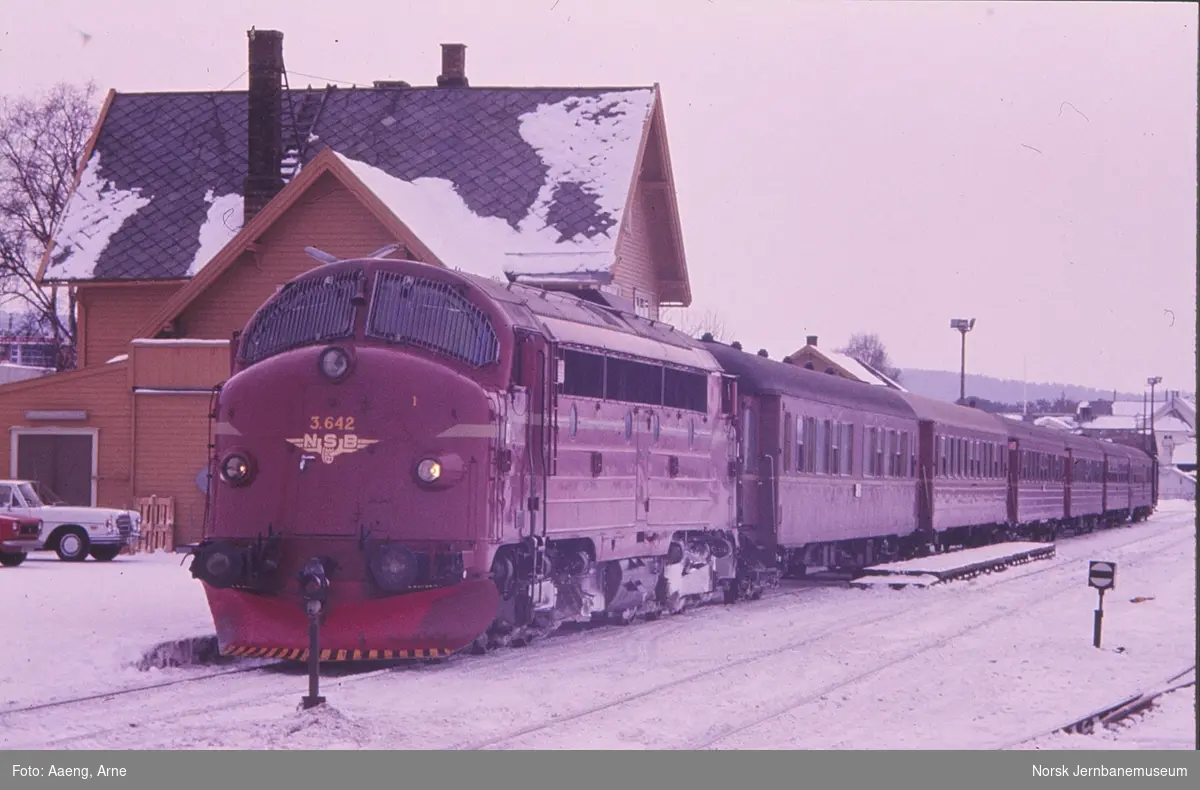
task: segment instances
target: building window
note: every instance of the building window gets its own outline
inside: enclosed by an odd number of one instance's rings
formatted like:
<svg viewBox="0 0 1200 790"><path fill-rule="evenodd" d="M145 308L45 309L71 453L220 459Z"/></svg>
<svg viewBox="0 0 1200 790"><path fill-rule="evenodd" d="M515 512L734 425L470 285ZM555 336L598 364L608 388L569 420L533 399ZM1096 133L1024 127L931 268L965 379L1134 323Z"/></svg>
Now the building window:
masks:
<svg viewBox="0 0 1200 790"><path fill-rule="evenodd" d="M636 314L643 318L651 319L651 301L649 297L635 289L633 290L633 300Z"/></svg>

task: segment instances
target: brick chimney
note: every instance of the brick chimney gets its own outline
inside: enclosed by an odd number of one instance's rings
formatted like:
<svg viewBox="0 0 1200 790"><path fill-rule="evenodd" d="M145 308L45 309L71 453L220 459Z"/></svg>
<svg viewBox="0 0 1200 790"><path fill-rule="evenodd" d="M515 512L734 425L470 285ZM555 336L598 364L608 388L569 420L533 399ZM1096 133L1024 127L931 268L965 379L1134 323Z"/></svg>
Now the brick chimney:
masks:
<svg viewBox="0 0 1200 790"><path fill-rule="evenodd" d="M437 79L437 86L442 87L470 87L465 71L465 44L442 44L442 70Z"/></svg>
<svg viewBox="0 0 1200 790"><path fill-rule="evenodd" d="M282 115L281 111L283 62L282 47L283 35L280 31L251 29L248 33L249 44L248 139L247 175L244 184L243 224L247 223L285 186L281 176L282 152Z"/></svg>
<svg viewBox="0 0 1200 790"><path fill-rule="evenodd" d="M806 344L809 346L816 347L817 345L818 337L814 335L811 335L806 337Z"/></svg>

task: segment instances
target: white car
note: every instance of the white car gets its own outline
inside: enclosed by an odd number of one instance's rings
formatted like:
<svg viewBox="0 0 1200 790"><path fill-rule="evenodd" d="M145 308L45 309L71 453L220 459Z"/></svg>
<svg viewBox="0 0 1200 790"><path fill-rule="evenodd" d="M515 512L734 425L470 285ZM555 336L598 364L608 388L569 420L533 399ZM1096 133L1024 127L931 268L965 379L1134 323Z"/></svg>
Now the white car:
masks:
<svg viewBox="0 0 1200 790"><path fill-rule="evenodd" d="M124 546L135 547L140 536L141 517L137 511L95 507L82 507L66 505L45 487L34 481L24 480L0 480L0 514L35 517L43 522L38 545L34 548L54 550L62 561L83 562L89 554L98 561L112 561Z"/></svg>

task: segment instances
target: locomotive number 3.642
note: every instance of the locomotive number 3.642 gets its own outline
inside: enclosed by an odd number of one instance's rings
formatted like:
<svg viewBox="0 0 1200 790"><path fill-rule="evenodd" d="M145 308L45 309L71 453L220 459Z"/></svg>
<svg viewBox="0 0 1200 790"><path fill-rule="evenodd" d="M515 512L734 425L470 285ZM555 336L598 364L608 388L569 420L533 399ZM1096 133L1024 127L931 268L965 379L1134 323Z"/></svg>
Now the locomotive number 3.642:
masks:
<svg viewBox="0 0 1200 790"><path fill-rule="evenodd" d="M313 415L310 419L310 429L317 430L323 429L328 430L340 430L353 431L355 428L355 418L351 416L341 416L337 417L329 416L322 417Z"/></svg>

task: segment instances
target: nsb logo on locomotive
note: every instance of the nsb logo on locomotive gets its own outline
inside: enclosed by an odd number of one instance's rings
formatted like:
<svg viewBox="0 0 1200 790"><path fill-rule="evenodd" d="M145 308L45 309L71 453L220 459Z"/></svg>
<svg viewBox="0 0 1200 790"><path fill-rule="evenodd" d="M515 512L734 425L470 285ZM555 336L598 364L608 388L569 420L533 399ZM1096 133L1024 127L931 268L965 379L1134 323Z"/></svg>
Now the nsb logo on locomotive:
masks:
<svg viewBox="0 0 1200 790"><path fill-rule="evenodd" d="M353 432L355 422L353 417L323 418L313 416L310 421L310 428L341 429L346 431L340 434L331 432L323 433L305 433L301 438L287 438L287 442L306 452L317 454L323 463L332 464L337 457L355 452L378 442L378 440L362 437Z"/></svg>

